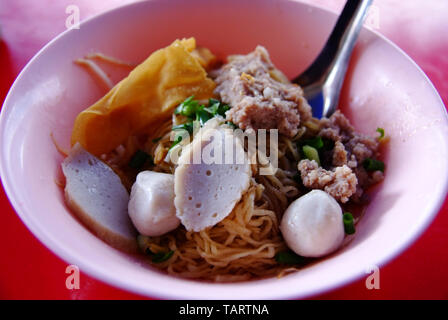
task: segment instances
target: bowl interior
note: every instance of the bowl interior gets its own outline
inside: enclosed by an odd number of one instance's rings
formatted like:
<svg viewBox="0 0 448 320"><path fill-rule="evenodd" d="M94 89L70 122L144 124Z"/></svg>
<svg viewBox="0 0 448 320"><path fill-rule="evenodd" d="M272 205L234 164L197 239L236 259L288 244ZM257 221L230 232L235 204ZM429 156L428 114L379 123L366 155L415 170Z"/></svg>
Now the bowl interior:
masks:
<svg viewBox="0 0 448 320"><path fill-rule="evenodd" d="M11 201L22 220L43 243L69 263L78 265L81 270L111 284L146 295L168 298L234 298L290 298L303 297L333 288L363 275L371 265L380 265L397 254L414 240L430 222L446 195L448 146L448 126L443 104L429 81L413 62L390 42L368 30L363 30L350 65L341 98L341 108L360 132L374 134L377 127L383 127L391 140L384 155L387 168L385 181L372 192L372 201L358 227L355 239L341 251L302 271L279 279L267 279L235 284L215 284L177 279L153 270L140 260L113 249L91 234L70 212L64 202L63 193L56 183L60 176L60 163L63 159L52 142L51 133L62 147L68 149L71 130L75 116L106 93L81 69L72 61L93 52L101 52L128 61L140 62L156 49L166 46L177 38L194 36L199 44L208 48L221 57L235 53L247 53L260 44L267 48L274 63L291 78L303 71L320 50L336 19L335 14L294 1L241 1L174 0L141 2L114 10L83 23L80 29L67 31L41 51L24 70L15 83L3 106L0 127L2 181Z"/></svg>

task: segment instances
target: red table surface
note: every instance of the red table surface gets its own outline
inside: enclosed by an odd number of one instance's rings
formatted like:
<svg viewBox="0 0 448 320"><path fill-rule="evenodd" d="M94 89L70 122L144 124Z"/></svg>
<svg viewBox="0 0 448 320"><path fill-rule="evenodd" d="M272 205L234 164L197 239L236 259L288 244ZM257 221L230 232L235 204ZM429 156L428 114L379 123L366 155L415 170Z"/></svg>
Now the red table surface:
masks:
<svg viewBox="0 0 448 320"><path fill-rule="evenodd" d="M3 229L0 235L0 299L140 299L144 297L110 286L81 272L80 290L67 290L65 283L67 275L65 271L70 261L65 262L58 258L33 236L21 221L8 201L2 188L0 194L0 210ZM448 299L448 235L448 197L432 224L416 242L402 254L380 269L380 290L368 290L365 285L365 278L314 298L323 299ZM430 78L441 95L446 106L448 102L448 1L438 0L423 1L417 0L376 0L370 27L385 35L397 44L415 60ZM65 29L66 7L73 3L80 8L81 19L133 0L0 0L0 26L1 30L0 51L0 102L4 99L13 81L23 67L42 46ZM305 0L339 12L344 2L343 0Z"/></svg>

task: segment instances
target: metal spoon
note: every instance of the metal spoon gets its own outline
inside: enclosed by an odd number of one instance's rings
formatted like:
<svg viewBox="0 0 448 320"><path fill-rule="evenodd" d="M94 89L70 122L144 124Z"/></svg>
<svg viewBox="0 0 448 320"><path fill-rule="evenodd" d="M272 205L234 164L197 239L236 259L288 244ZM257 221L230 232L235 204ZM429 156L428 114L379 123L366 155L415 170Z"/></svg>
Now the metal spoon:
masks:
<svg viewBox="0 0 448 320"><path fill-rule="evenodd" d="M300 75L291 81L303 87L304 94L313 110L313 116L319 118L323 116L328 117L337 109L339 97L351 54L364 20L368 8L373 0L347 0L342 12L339 17L334 28L321 52L311 65Z"/></svg>

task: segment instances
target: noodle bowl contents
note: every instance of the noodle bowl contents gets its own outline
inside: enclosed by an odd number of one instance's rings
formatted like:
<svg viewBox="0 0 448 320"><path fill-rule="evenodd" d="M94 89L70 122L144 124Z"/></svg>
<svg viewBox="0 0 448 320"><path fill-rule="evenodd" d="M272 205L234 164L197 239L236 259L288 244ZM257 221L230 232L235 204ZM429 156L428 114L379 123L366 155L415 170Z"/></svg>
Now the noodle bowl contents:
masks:
<svg viewBox="0 0 448 320"><path fill-rule="evenodd" d="M355 226L360 217L357 211L369 202L365 190L383 179L384 163L379 160L379 147L387 140L381 127L371 137L357 133L344 115L338 111L328 118L314 119L301 87L291 83L273 64L266 49L260 45L250 54L229 56L223 65L207 48L197 47L195 38L176 41L152 54L96 103L79 114L75 121L72 137L72 149L63 165L66 181L65 192L67 203L85 225L100 238L114 247L131 252L137 250L146 255L152 266L179 277L221 282L250 280L256 278L282 275L297 270L317 258L325 256L339 249L355 232ZM118 60L97 54L111 64ZM83 162L76 163L81 154Z"/></svg>

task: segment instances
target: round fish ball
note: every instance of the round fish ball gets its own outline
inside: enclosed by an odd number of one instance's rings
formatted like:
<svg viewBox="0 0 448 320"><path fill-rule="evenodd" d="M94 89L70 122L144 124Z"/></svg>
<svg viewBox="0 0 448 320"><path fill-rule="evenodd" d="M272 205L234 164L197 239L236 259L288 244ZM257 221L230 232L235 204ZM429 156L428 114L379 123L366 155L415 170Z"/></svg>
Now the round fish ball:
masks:
<svg viewBox="0 0 448 320"><path fill-rule="evenodd" d="M335 199L325 192L320 190L313 190L291 203L283 215L280 227L283 236L289 248L299 255L306 257L319 257L324 256L334 251L340 247L345 236L342 211L341 207Z"/></svg>
<svg viewBox="0 0 448 320"><path fill-rule="evenodd" d="M132 187L130 198L128 205L128 213L134 225L140 234L147 236L159 236L175 229L179 226L180 222L176 215L176 210L174 204L174 175L149 171L142 171L137 176L136 181Z"/></svg>

